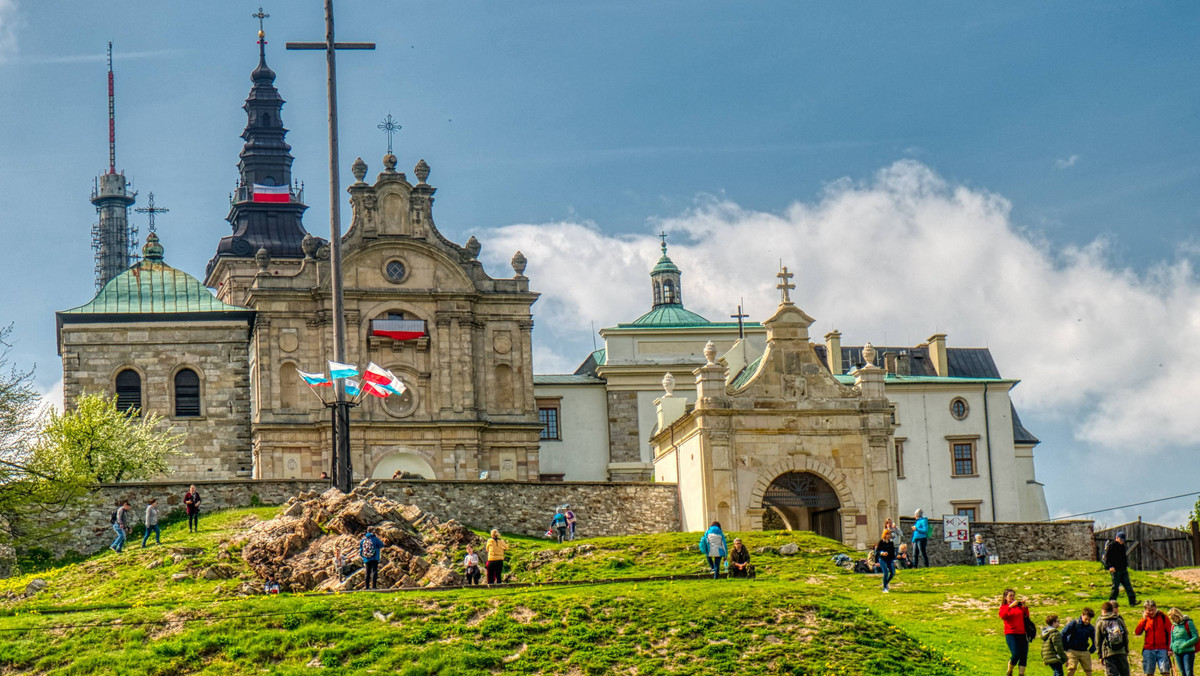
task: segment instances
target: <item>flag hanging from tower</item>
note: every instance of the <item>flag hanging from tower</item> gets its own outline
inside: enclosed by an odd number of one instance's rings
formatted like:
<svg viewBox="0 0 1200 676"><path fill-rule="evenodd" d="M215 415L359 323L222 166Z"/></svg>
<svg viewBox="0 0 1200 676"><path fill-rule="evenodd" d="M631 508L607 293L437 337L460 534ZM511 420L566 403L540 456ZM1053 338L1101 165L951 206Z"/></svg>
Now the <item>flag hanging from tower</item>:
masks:
<svg viewBox="0 0 1200 676"><path fill-rule="evenodd" d="M286 203L290 201L290 194L288 186L269 186L257 184L253 184L253 202L282 203Z"/></svg>

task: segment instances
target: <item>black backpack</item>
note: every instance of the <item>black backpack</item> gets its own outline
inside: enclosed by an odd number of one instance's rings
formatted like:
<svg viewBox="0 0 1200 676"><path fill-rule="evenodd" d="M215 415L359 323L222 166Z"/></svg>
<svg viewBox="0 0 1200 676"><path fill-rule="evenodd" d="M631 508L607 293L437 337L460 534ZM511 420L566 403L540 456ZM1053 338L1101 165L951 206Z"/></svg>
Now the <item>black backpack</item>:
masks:
<svg viewBox="0 0 1200 676"><path fill-rule="evenodd" d="M110 524L114 525L118 523L118 515L121 509L119 508L113 512L110 518Z"/></svg>
<svg viewBox="0 0 1200 676"><path fill-rule="evenodd" d="M1031 643L1037 638L1037 628L1033 621L1027 616L1024 619L1024 628L1027 641Z"/></svg>

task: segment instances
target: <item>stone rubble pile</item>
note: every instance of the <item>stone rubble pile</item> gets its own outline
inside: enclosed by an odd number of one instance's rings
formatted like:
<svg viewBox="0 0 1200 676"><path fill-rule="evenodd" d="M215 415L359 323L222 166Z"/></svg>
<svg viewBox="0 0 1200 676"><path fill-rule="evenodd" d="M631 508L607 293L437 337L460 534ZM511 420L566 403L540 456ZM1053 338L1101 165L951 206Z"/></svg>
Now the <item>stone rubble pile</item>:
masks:
<svg viewBox="0 0 1200 676"><path fill-rule="evenodd" d="M314 491L306 492L290 499L275 518L257 523L248 533L241 551L242 558L261 579L274 579L284 591L330 591L362 588L364 572L359 554L359 543L367 527L373 527L383 544L379 572L380 588L459 585L464 581L457 569L461 552L468 544L480 547L480 538L453 519L443 523L414 505L405 505L376 494L372 482L364 481L348 494L333 487L320 494ZM340 582L333 566L334 548L340 548L346 561L346 579Z"/></svg>

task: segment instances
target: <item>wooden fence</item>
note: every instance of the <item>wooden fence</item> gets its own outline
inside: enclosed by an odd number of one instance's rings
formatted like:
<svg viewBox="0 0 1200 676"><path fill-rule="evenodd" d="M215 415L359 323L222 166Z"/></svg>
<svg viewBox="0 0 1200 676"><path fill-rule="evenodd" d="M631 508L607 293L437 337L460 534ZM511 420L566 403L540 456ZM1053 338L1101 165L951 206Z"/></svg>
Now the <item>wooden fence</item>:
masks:
<svg viewBox="0 0 1200 676"><path fill-rule="evenodd" d="M1101 560L1106 546L1115 536L1118 531L1124 531L1130 569L1140 571L1152 571L1170 568L1189 567L1197 565L1200 540L1196 522L1190 524L1191 532L1139 521L1095 532L1094 538L1097 560Z"/></svg>

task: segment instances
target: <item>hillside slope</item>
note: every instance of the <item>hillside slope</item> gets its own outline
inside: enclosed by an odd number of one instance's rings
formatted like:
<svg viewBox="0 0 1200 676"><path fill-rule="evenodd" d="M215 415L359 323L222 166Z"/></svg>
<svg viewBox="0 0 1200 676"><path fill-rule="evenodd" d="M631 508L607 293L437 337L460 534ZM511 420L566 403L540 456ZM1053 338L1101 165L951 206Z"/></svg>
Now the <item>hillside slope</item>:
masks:
<svg viewBox="0 0 1200 676"><path fill-rule="evenodd" d="M993 602L1003 587L1012 586L1031 599L1038 620L1047 613L1072 614L1085 604L1097 608L1108 591L1098 565L1073 562L901 572L890 595L879 594L877 577L847 574L828 562L842 546L806 533L743 533L751 549L797 542L803 554L789 557L768 553L755 557L761 575L758 581L695 579L605 584L580 581L699 573L705 568L692 534L604 538L560 545L512 537L511 568L515 580L537 583L572 579L576 584L321 595L241 596L238 589L258 589L232 541L253 519L270 517L276 509L237 510L206 517L203 532L191 536L175 525L165 530L163 547L141 550L135 542L122 556L107 552L83 562L0 582L0 595L21 593L34 576L47 580L47 588L28 599L11 599L0 607L0 673L77 674L311 674L316 667L327 673L476 674L481 672L539 674L673 673L908 674L994 674L1006 655ZM1142 595L1190 610L1196 598L1179 579L1163 574L1134 575Z"/></svg>

